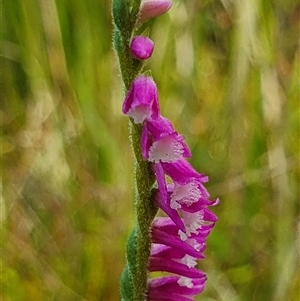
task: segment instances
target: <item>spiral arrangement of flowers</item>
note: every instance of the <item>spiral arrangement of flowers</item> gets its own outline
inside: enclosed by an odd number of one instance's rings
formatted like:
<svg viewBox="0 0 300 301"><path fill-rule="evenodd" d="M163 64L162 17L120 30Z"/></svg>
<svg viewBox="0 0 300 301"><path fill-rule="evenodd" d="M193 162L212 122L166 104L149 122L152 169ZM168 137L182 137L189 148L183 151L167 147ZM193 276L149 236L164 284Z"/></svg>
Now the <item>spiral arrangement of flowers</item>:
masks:
<svg viewBox="0 0 300 301"><path fill-rule="evenodd" d="M113 4L114 28L114 46L118 56L126 94L122 110L130 119L131 140L136 159L135 170L136 192L136 225L128 241L127 252L127 263L122 276L121 285L122 301L128 301L159 300L188 301L203 291L206 280L206 274L197 268L197 260L204 259L204 251L206 247L206 239L217 221L217 216L207 208L217 204L219 200L210 200L208 192L204 185L208 180L207 176L196 171L187 160L192 154L185 142L184 137L175 130L170 120L161 115L157 87L152 77L143 72L144 61L151 57L154 47L154 42L146 36L135 34L142 23L167 11L171 6L173 2L165 0L135 1L115 0ZM165 272L162 277L153 277L151 272ZM165 217L158 217L156 212L160 209L165 213Z"/></svg>

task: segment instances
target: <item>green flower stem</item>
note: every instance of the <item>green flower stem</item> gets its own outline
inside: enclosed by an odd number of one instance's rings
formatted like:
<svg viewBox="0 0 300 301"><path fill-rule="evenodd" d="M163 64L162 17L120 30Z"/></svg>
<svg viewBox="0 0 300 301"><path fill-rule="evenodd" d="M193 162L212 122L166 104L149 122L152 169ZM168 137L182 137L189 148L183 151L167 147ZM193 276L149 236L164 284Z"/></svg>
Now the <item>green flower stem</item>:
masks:
<svg viewBox="0 0 300 301"><path fill-rule="evenodd" d="M136 0L132 1L128 0L113 0L113 8L114 30L114 47L117 52L119 60L120 69L126 92L128 91L132 83L135 78L141 71L143 66L143 62L133 58L130 53L130 42L135 28L135 24L138 16L141 0Z"/></svg>
<svg viewBox="0 0 300 301"><path fill-rule="evenodd" d="M149 163L143 159L141 152L140 140L141 136L141 125L136 125L131 120L130 124L132 144L135 154L136 161L135 164L135 172L136 194L135 198L137 225L136 226L136 273L132 275L134 294L134 300L139 301L145 299L145 295L147 288L148 268L147 270L149 260L151 243L149 230L153 219L156 214L157 209L153 201L153 191L152 189L155 179Z"/></svg>
<svg viewBox="0 0 300 301"><path fill-rule="evenodd" d="M127 249L127 264L124 270L121 283L122 301L142 301L146 299L148 272L148 264L150 253L151 242L150 237L150 229L152 221L158 210L154 204L153 199L154 190L153 186L155 179L150 163L144 160L141 151L141 143L142 125L136 124L130 118L130 137L132 146L135 156L135 190L136 225L129 239ZM141 0L136 0L132 1L126 0L114 0L113 5L114 29L114 47L117 53L119 60L120 69L126 94L134 80L142 70L143 66L142 62L133 58L130 53L130 43L140 6Z"/></svg>
<svg viewBox="0 0 300 301"><path fill-rule="evenodd" d="M143 66L143 62L133 58L130 53L129 43L130 45L131 36L126 35L122 35L122 33L115 27L114 34L114 46L117 51L117 53L119 60L120 69L122 77L125 87L125 92L128 91L132 83L136 77L141 71Z"/></svg>

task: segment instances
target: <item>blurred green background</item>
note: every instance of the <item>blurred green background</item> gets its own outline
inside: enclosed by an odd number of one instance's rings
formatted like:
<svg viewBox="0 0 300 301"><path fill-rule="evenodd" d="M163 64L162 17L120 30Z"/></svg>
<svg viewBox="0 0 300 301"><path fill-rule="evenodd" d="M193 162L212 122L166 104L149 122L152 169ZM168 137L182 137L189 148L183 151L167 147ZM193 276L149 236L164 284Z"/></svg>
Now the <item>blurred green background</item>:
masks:
<svg viewBox="0 0 300 301"><path fill-rule="evenodd" d="M119 279L125 260L125 243L133 225L133 156L128 138L127 118L121 114L123 94L116 58L112 49L111 2L106 0L3 0L2 4L1 47L1 178L1 301L45 300L68 300L112 301L119 300ZM162 114L173 122L180 133L184 134L193 154L191 161L197 170L211 176L207 187L213 197L220 197L221 203L212 209L220 219L209 238L205 261L199 262L199 267L209 274L206 289L196 300L213 301L277 301L298 300L300 294L299 257L299 105L300 70L299 26L300 2L296 0L234 0L175 0L169 13L151 22L151 37L155 43L155 50L146 67L151 70L159 89Z"/></svg>

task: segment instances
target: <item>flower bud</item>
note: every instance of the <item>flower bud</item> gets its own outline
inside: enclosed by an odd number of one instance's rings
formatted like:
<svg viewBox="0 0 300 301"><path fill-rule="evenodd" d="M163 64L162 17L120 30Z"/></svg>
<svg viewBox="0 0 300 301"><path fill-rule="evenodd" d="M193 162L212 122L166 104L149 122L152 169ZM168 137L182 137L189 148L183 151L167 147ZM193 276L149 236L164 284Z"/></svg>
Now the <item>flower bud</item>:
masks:
<svg viewBox="0 0 300 301"><path fill-rule="evenodd" d="M122 109L123 113L127 115L133 119L135 123L143 123L146 119L151 118L158 118L159 114L159 109L157 88L155 83L152 78L147 76L142 75L137 77L132 84L124 101Z"/></svg>
<svg viewBox="0 0 300 301"><path fill-rule="evenodd" d="M149 58L152 54L154 48L154 44L152 40L145 36L135 36L132 40L130 45L130 49L133 56L137 59L141 60L145 60Z"/></svg>
<svg viewBox="0 0 300 301"><path fill-rule="evenodd" d="M151 18L158 16L165 13L166 12L170 9L172 5L172 1L170 0L143 0L141 6L139 23L140 25Z"/></svg>

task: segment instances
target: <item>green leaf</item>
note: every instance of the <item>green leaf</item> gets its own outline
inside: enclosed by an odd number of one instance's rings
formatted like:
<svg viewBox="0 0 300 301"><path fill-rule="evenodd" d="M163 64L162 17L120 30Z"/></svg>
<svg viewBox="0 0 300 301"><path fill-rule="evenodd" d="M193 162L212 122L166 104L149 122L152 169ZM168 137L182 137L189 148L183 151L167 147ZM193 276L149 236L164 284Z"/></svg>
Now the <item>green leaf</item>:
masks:
<svg viewBox="0 0 300 301"><path fill-rule="evenodd" d="M126 264L121 277L121 291L122 301L129 301L133 300L134 296L133 295L133 285L130 271L128 265Z"/></svg>
<svg viewBox="0 0 300 301"><path fill-rule="evenodd" d="M137 228L134 228L133 231L132 231L127 243L127 251L126 249L127 255L127 259L130 270L131 273L135 274L137 269L137 258L136 254L137 250Z"/></svg>
<svg viewBox="0 0 300 301"><path fill-rule="evenodd" d="M129 9L128 1L120 0L114 0L112 9L114 22L116 26L120 31L124 30L124 28L127 28L128 24L129 17L129 13L130 7Z"/></svg>

